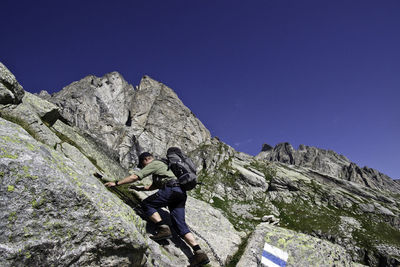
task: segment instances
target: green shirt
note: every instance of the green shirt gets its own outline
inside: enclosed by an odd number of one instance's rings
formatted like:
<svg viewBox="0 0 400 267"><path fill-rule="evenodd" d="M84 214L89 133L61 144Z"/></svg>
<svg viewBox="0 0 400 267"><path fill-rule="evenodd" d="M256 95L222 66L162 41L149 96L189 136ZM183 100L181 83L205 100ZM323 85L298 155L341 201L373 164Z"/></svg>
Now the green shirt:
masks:
<svg viewBox="0 0 400 267"><path fill-rule="evenodd" d="M142 169L138 171L134 171L134 174L138 176L140 180L150 175L152 175L153 184L154 188L160 189L164 187L167 182L172 180L176 178L172 171L168 169L168 165L163 162L158 160L154 160L151 162Z"/></svg>

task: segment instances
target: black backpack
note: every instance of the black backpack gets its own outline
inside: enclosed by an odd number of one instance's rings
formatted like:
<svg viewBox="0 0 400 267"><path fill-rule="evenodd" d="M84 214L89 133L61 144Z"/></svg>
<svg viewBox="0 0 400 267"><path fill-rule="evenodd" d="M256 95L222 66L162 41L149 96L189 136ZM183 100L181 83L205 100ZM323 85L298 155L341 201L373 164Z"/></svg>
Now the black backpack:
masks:
<svg viewBox="0 0 400 267"><path fill-rule="evenodd" d="M196 167L190 158L189 158L182 152L180 148L176 147L170 147L167 151L167 161L168 167L174 174L178 179L180 186L183 190L187 191L191 190L196 187L197 183Z"/></svg>

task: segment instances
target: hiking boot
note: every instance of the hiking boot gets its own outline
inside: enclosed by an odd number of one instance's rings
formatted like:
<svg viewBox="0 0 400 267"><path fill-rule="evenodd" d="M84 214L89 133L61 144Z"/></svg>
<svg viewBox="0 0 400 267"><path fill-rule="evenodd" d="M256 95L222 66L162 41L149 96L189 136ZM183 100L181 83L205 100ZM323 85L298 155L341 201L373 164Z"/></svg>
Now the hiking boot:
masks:
<svg viewBox="0 0 400 267"><path fill-rule="evenodd" d="M151 239L155 241L164 240L170 238L172 238L172 234L170 229L168 225L162 225L158 227L158 230L156 234L152 236L150 236Z"/></svg>
<svg viewBox="0 0 400 267"><path fill-rule="evenodd" d="M198 250L194 252L194 256L190 265L192 267L201 266L209 263L210 261L208 257L204 251L202 250Z"/></svg>

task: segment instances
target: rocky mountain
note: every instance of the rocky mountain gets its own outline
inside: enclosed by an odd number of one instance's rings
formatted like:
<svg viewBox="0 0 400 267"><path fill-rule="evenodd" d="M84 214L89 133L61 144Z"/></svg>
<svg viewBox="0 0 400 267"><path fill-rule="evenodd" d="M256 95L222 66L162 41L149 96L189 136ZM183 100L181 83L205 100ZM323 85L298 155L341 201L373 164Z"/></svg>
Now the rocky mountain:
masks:
<svg viewBox="0 0 400 267"><path fill-rule="evenodd" d="M287 143L274 147L264 145L261 153L255 157L236 151L216 138L211 138L210 133L170 88L145 76L137 87L130 86L117 71L101 77L89 76L67 86L59 92L51 95L43 91L37 96L24 91L10 71L0 63L0 196L0 266L187 266L192 256L191 249L175 234L170 241L157 243L148 238L155 226L143 219L139 201L149 194L135 191L126 186L108 189L103 186L104 181L123 178L136 164L138 154L146 149L163 157L167 147L175 145L182 147L198 165L199 180L203 183L189 193L186 219L191 229L211 259L210 266L262 266L263 262L274 259L274 253L278 251L288 266L396 266L400 264L400 184L375 170L360 167L334 152L303 146L296 151ZM162 216L168 221L168 213L161 211ZM143 184L150 183L145 178Z"/></svg>
<svg viewBox="0 0 400 267"><path fill-rule="evenodd" d="M145 149L152 151L157 155L163 155L168 147L178 145L189 151L210 138L210 133L204 126L182 102L171 89L147 76L143 77L138 87L134 88L126 82L118 72L112 72L100 78L93 76L86 77L65 87L59 92L51 96L45 91L41 92L40 96L58 106L62 116L68 124L78 128L111 151L115 154L121 164L126 168L134 166L137 159L137 155Z"/></svg>

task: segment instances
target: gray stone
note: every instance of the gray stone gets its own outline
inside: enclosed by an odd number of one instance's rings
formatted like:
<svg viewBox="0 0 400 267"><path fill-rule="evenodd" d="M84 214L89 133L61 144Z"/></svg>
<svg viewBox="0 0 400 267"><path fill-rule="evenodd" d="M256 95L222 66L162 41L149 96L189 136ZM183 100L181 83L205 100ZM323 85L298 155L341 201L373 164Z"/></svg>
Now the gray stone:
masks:
<svg viewBox="0 0 400 267"><path fill-rule="evenodd" d="M374 213L375 212L375 208L373 204L363 204L365 203L359 205L359 207L360 207L362 211L370 213Z"/></svg>
<svg viewBox="0 0 400 267"><path fill-rule="evenodd" d="M239 173L246 183L255 187L260 187L266 191L268 187L267 182L266 184L265 176L257 171L255 171L251 169L247 169L243 167L236 163L235 159L232 164L232 168L238 170Z"/></svg>
<svg viewBox="0 0 400 267"><path fill-rule="evenodd" d="M389 216L395 216L395 215L392 211L378 203L375 203L375 207L378 213Z"/></svg>
<svg viewBox="0 0 400 267"><path fill-rule="evenodd" d="M349 217L341 216L340 218L340 222L341 221L339 226L341 233L343 233L345 237L350 238L352 238L352 233L357 230L362 230L362 226L361 223L354 218L353 217Z"/></svg>
<svg viewBox="0 0 400 267"><path fill-rule="evenodd" d="M23 100L23 104L28 105L31 107L32 111L33 112L37 114L41 119L41 120L45 122L50 126L52 126L57 120L61 118L59 108L53 104L48 101L44 100L41 98L28 92L26 92L24 97Z"/></svg>
<svg viewBox="0 0 400 267"><path fill-rule="evenodd" d="M266 215L261 218L262 222L266 222L270 224L274 225L278 223L279 223L279 219L278 219L273 215Z"/></svg>
<svg viewBox="0 0 400 267"><path fill-rule="evenodd" d="M189 196L187 204L187 220L188 224L195 233L198 240L202 243L201 247L206 249L206 252L210 255L212 266L219 266L220 260L223 265L227 264L232 257L237 251L241 242L240 234L235 230L233 226L224 216L219 210L213 208L208 204L190 197Z"/></svg>
<svg viewBox="0 0 400 267"><path fill-rule="evenodd" d="M22 87L18 82L15 77L7 68L7 67L0 62L0 104L18 104L21 102L25 92Z"/></svg>

